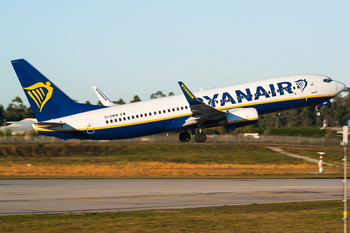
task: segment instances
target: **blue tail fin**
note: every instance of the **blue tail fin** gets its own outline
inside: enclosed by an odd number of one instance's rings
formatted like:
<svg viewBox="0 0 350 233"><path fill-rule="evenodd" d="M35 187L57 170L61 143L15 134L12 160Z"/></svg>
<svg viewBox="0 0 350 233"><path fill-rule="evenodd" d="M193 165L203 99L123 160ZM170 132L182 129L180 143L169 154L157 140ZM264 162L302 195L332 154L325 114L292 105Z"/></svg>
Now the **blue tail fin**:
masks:
<svg viewBox="0 0 350 233"><path fill-rule="evenodd" d="M11 61L12 64L20 82L28 100L36 117L39 122L42 121L58 118L96 109L102 108L105 106L90 105L77 103L70 98L42 74L24 59L20 59Z"/></svg>

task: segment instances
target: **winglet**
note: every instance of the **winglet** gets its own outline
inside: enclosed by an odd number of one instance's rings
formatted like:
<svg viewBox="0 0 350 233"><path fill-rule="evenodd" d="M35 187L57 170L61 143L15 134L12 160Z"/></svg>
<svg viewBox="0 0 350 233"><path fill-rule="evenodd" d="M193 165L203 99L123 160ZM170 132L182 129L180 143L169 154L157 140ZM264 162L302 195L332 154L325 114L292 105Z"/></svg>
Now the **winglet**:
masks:
<svg viewBox="0 0 350 233"><path fill-rule="evenodd" d="M202 104L202 102L200 102L192 92L187 88L183 82L180 81L178 82L187 100L190 105L198 104Z"/></svg>
<svg viewBox="0 0 350 233"><path fill-rule="evenodd" d="M104 95L100 89L95 86L93 86L93 88L96 94L101 102L104 106L110 106L119 105L112 102L108 99L106 95Z"/></svg>

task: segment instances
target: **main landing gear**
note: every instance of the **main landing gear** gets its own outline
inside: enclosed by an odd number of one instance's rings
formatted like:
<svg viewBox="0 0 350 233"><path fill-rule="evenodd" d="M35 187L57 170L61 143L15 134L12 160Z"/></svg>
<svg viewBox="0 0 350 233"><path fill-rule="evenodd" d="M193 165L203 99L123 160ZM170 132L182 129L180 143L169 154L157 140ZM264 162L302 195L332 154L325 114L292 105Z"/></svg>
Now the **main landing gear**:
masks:
<svg viewBox="0 0 350 233"><path fill-rule="evenodd" d="M315 115L316 117L320 117L321 116L321 112L320 112L318 107L316 104L314 109Z"/></svg>
<svg viewBox="0 0 350 233"><path fill-rule="evenodd" d="M199 143L201 143L205 142L207 138L205 134L202 132L200 132L195 134L195 141ZM181 142L186 142L190 141L191 137L191 136L187 131L183 131L185 132L180 133L179 138Z"/></svg>
<svg viewBox="0 0 350 233"><path fill-rule="evenodd" d="M181 142L186 142L190 141L191 137L191 136L187 131L183 131L185 132L180 133L179 138Z"/></svg>
<svg viewBox="0 0 350 233"><path fill-rule="evenodd" d="M207 138L205 134L202 132L195 134L195 141L199 143L201 143L205 142Z"/></svg>

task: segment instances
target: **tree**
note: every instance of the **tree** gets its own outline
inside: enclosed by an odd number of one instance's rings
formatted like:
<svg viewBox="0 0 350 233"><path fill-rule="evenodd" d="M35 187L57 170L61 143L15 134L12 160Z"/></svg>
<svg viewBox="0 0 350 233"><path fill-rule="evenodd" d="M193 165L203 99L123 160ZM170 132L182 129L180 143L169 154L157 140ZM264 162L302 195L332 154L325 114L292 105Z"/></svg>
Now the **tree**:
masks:
<svg viewBox="0 0 350 233"><path fill-rule="evenodd" d="M173 92L169 92L168 96L174 96L174 93Z"/></svg>
<svg viewBox="0 0 350 233"><path fill-rule="evenodd" d="M138 95L135 95L133 100L130 101L130 103L132 103L141 101L141 100Z"/></svg>
<svg viewBox="0 0 350 233"><path fill-rule="evenodd" d="M30 107L26 108L26 109L23 115L23 118L36 118L34 113L31 107Z"/></svg>
<svg viewBox="0 0 350 233"><path fill-rule="evenodd" d="M85 103L86 104L91 105L91 103L88 99Z"/></svg>
<svg viewBox="0 0 350 233"><path fill-rule="evenodd" d="M12 100L12 101L6 109L4 116L7 121L19 121L25 118L26 107L23 103L20 97L16 97L16 98Z"/></svg>
<svg viewBox="0 0 350 233"><path fill-rule="evenodd" d="M150 97L152 99L161 98L167 96L163 94L162 91L157 91L157 92L152 94Z"/></svg>
<svg viewBox="0 0 350 233"><path fill-rule="evenodd" d="M112 102L120 105L126 104L122 98L121 98L117 101L114 101Z"/></svg>
<svg viewBox="0 0 350 233"><path fill-rule="evenodd" d="M4 105L0 105L0 125L2 125L5 118L4 119L5 110L3 106Z"/></svg>

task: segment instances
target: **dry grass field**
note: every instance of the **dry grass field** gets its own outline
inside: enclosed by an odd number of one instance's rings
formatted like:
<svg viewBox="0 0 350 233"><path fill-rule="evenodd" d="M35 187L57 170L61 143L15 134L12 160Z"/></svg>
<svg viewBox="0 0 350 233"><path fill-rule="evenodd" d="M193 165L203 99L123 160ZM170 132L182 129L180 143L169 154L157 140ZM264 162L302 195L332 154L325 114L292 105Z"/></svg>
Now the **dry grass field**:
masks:
<svg viewBox="0 0 350 233"><path fill-rule="evenodd" d="M21 176L32 177L90 177L168 177L193 177L197 176L212 177L227 177L247 175L272 175L301 174L309 173L312 171L317 171L317 165L310 164L284 165L271 164L259 165L220 164L200 164L178 163L146 162L127 162L113 165L51 165L47 166L43 165L38 165L30 166L23 164L14 164L0 165L0 176L5 177L17 177Z"/></svg>

